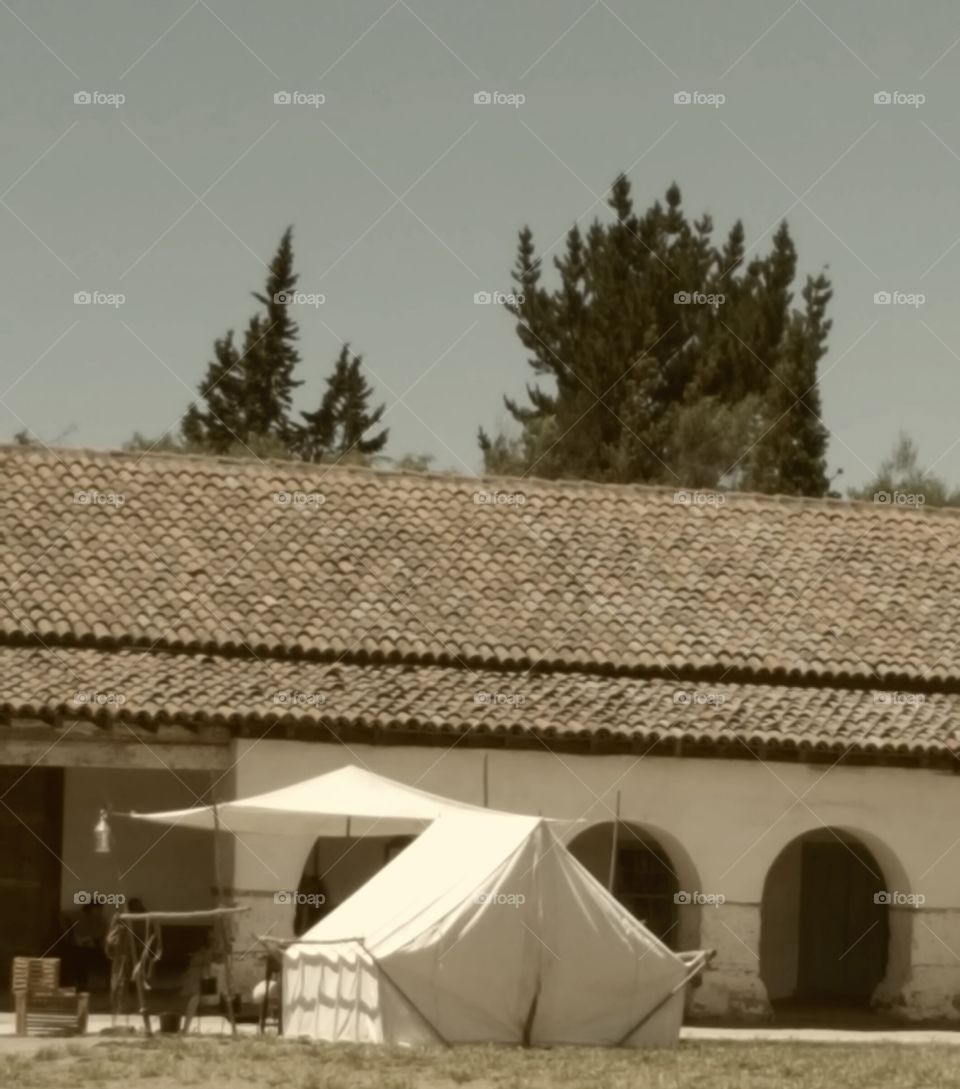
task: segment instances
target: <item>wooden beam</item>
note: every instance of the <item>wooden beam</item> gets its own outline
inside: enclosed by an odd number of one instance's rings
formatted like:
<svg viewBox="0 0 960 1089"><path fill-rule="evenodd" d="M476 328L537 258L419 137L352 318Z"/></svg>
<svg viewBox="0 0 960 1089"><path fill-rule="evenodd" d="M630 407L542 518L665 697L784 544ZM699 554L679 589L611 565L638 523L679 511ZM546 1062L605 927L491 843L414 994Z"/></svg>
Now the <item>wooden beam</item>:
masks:
<svg viewBox="0 0 960 1089"><path fill-rule="evenodd" d="M43 731L0 729L0 765L31 766L126 768L162 770L166 768L177 770L227 770L234 760L229 742L192 741L188 743L165 740L162 734L142 737L127 734L126 738L103 731L99 737L77 736L65 730L48 727Z"/></svg>

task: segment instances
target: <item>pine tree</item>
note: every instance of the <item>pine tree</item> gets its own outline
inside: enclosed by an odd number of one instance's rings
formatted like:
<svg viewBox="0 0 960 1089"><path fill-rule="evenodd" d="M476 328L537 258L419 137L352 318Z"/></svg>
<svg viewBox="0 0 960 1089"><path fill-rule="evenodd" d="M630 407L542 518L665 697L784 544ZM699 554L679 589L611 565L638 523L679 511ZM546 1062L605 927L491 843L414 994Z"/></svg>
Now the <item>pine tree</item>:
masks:
<svg viewBox="0 0 960 1089"><path fill-rule="evenodd" d="M214 359L208 366L207 373L199 390L206 407L202 410L194 403L190 405L182 423L182 433L185 442L214 453L223 453L232 444L246 437L245 421L242 412L242 385L243 375L240 365L241 356L234 343L234 335L231 329L224 337L216 341L214 347Z"/></svg>
<svg viewBox="0 0 960 1089"><path fill-rule="evenodd" d="M253 293L265 311L251 317L244 335L242 351L235 345L233 330L215 342L214 357L199 388L202 408L195 403L189 407L182 424L183 439L189 446L220 454L239 445L271 443L275 440L286 447L295 441L295 426L290 419L293 390L302 383L293 379L293 373L300 360L295 344L299 335L298 326L289 315L290 297L298 280L293 268L292 228L288 228L271 263L264 293Z"/></svg>
<svg viewBox="0 0 960 1089"><path fill-rule="evenodd" d="M362 356L351 356L349 345L344 343L332 374L327 378L327 388L317 411L300 413L306 423L299 429L299 451L304 460L317 461L332 457L338 460L366 460L382 451L388 439L388 429L370 435L385 413L385 406L381 405L371 412L369 404L373 391L361 372Z"/></svg>
<svg viewBox="0 0 960 1089"><path fill-rule="evenodd" d="M770 351L773 369L758 423L758 437L744 457L744 487L750 490L788 495L824 495L828 487L824 452L828 435L820 417L821 409L816 367L825 352L826 338L832 323L824 317L832 292L827 281L822 275L815 279L809 279L802 293L805 304L804 312L791 314L781 334L779 347Z"/></svg>
<svg viewBox="0 0 960 1089"><path fill-rule="evenodd" d="M526 405L505 398L506 407L520 428L519 437L479 435L487 470L512 469L544 476L716 486L722 483L814 495L827 491L824 461L826 434L820 420L816 374L830 324L824 317L831 287L823 276L807 284L804 311L793 310L790 288L796 274L796 253L785 223L775 234L769 255L746 261L744 226L736 222L722 247L714 244L711 218L688 221L675 184L641 216L634 211L629 180L620 175L610 191L611 222L595 221L584 234L576 224L567 235L565 251L553 260L560 281L552 291L542 285L542 268L529 227L521 231L514 274L517 302L507 306L535 377L548 379L548 388L529 384Z"/></svg>
<svg viewBox="0 0 960 1089"><path fill-rule="evenodd" d="M293 271L292 226L285 231L271 265L265 291L253 295L266 309L262 320L263 336L248 357L245 365L246 381L247 420L251 433L276 436L287 443L292 439L295 425L289 420L293 390L303 384L292 377L300 357L295 345L299 337L299 328L290 315L290 307L298 277Z"/></svg>

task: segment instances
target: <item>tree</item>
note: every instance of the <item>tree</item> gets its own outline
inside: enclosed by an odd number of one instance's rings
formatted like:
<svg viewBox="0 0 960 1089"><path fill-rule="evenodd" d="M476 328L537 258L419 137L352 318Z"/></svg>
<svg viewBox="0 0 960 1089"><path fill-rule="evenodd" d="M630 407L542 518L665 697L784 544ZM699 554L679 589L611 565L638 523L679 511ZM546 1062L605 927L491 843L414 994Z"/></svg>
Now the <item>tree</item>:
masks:
<svg viewBox="0 0 960 1089"><path fill-rule="evenodd" d="M428 472L434 459L434 455L430 454L417 454L409 453L392 460L391 466L394 470L407 472L424 473Z"/></svg>
<svg viewBox="0 0 960 1089"><path fill-rule="evenodd" d="M298 460L297 456L289 447L274 436L257 436L244 443L237 441L227 446L219 452L221 456L236 458L250 457L265 460ZM134 452L209 455L211 451L206 447L167 433L155 439L136 431L131 438L123 444L123 449Z"/></svg>
<svg viewBox="0 0 960 1089"><path fill-rule="evenodd" d="M520 435L479 436L487 470L533 472L541 476L713 486L725 484L794 494L823 495L827 488L825 461L826 431L820 422L817 365L825 352L831 287L823 275L805 284L802 309L794 309L791 287L796 274L796 252L785 223L774 234L770 254L747 261L743 225L737 221L721 247L715 246L709 215L690 223L681 209L681 193L675 184L640 217L634 211L629 181L621 175L611 188L612 223L594 222L584 235L576 224L567 235L565 252L553 260L560 282L552 291L541 285L542 268L529 227L521 231L514 273L515 299L507 304L535 377L548 379L551 386L527 385L528 405L504 399Z"/></svg>
<svg viewBox="0 0 960 1089"><path fill-rule="evenodd" d="M388 439L388 428L371 435L385 412L384 404L370 412L369 404L373 391L361 372L362 356L351 355L348 344L344 343L332 374L327 378L327 388L317 411L300 413L306 423L299 428L299 454L305 461L318 461L334 456L339 461L347 459L370 459L382 451Z"/></svg>
<svg viewBox="0 0 960 1089"><path fill-rule="evenodd" d="M206 407L203 411L193 402L189 407L181 425L183 440L189 445L221 454L231 444L249 437L245 422L243 407L243 373L241 369L241 355L234 344L234 335L231 329L224 337L216 341L214 347L214 359L208 366L207 373L199 389ZM255 324L252 320L248 331L248 341Z"/></svg>
<svg viewBox="0 0 960 1089"><path fill-rule="evenodd" d="M905 433L901 432L888 457L882 462L875 478L860 489L849 489L850 498L868 499L882 504L917 506L960 506L960 488L950 488L941 478L919 465L919 451L913 440Z"/></svg>
<svg viewBox="0 0 960 1089"><path fill-rule="evenodd" d="M236 346L232 329L214 344L214 358L199 389L204 408L192 403L182 422L182 433L186 444L215 453L222 453L239 444L243 446L273 437L286 447L294 443L296 426L289 418L293 392L301 383L292 377L300 358L296 345L300 331L288 312L298 276L293 271L292 228L287 228L271 263L264 292L253 295L265 310L251 317L244 336L242 351Z"/></svg>
<svg viewBox="0 0 960 1089"><path fill-rule="evenodd" d="M246 371L248 378L248 426L253 434L274 435L289 443L296 433L296 425L289 420L293 390L303 384L292 377L300 357L295 345L299 337L299 328L290 315L290 307L298 278L293 269L292 228L287 228L271 264L265 292L254 296L264 307L266 312L256 349L249 353Z"/></svg>

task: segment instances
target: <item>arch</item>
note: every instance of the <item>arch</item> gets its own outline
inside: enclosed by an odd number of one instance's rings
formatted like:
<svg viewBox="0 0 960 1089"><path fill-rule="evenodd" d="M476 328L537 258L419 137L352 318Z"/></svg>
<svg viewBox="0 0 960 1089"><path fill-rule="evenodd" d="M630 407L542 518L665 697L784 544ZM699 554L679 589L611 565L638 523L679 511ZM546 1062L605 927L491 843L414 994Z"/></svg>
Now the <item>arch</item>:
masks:
<svg viewBox="0 0 960 1089"><path fill-rule="evenodd" d="M910 893L905 868L886 844L872 833L848 826L816 827L791 839L774 858L765 878L761 903L760 974L772 1004L783 1009L828 1006L858 1008L887 1004L899 994L909 973L913 912L902 910L899 903Z"/></svg>
<svg viewBox="0 0 960 1089"><path fill-rule="evenodd" d="M321 837L305 848L296 895L293 900L290 917L295 923L302 922L305 915L313 921L342 903L389 862L413 837L366 836L359 838L335 837ZM315 898L320 895L324 897L322 905L300 901L303 895Z"/></svg>
<svg viewBox="0 0 960 1089"><path fill-rule="evenodd" d="M693 949L699 946L701 908L689 894L700 890L699 879L690 856L675 838L660 828L625 820L618 823L616 858L612 891L618 900L669 946L676 949ZM609 885L611 857L614 843L614 821L594 823L567 842L568 849L605 887Z"/></svg>

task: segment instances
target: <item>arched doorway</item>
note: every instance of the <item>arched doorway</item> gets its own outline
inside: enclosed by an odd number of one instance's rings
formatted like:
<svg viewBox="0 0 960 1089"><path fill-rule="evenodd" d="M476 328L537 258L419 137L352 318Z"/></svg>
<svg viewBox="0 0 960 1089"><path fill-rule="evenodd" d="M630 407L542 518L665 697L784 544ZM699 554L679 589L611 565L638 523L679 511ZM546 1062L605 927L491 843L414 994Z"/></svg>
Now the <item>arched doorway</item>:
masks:
<svg viewBox="0 0 960 1089"><path fill-rule="evenodd" d="M618 822L614 847L614 822L604 822L593 825L575 837L568 845L569 851L603 884L609 888L611 865L613 861L613 895L670 948L683 949L696 947L699 931L699 906L690 903L682 893L699 888L696 880L689 872L689 862L678 858L679 851L667 848L662 835L630 822Z"/></svg>
<svg viewBox="0 0 960 1089"><path fill-rule="evenodd" d="M760 971L772 1005L784 1009L828 1006L854 1008L868 1008L879 984L887 978L891 944L890 897L897 884L882 868L875 854L859 834L827 827L799 836L784 847L769 869L764 886L761 910Z"/></svg>

